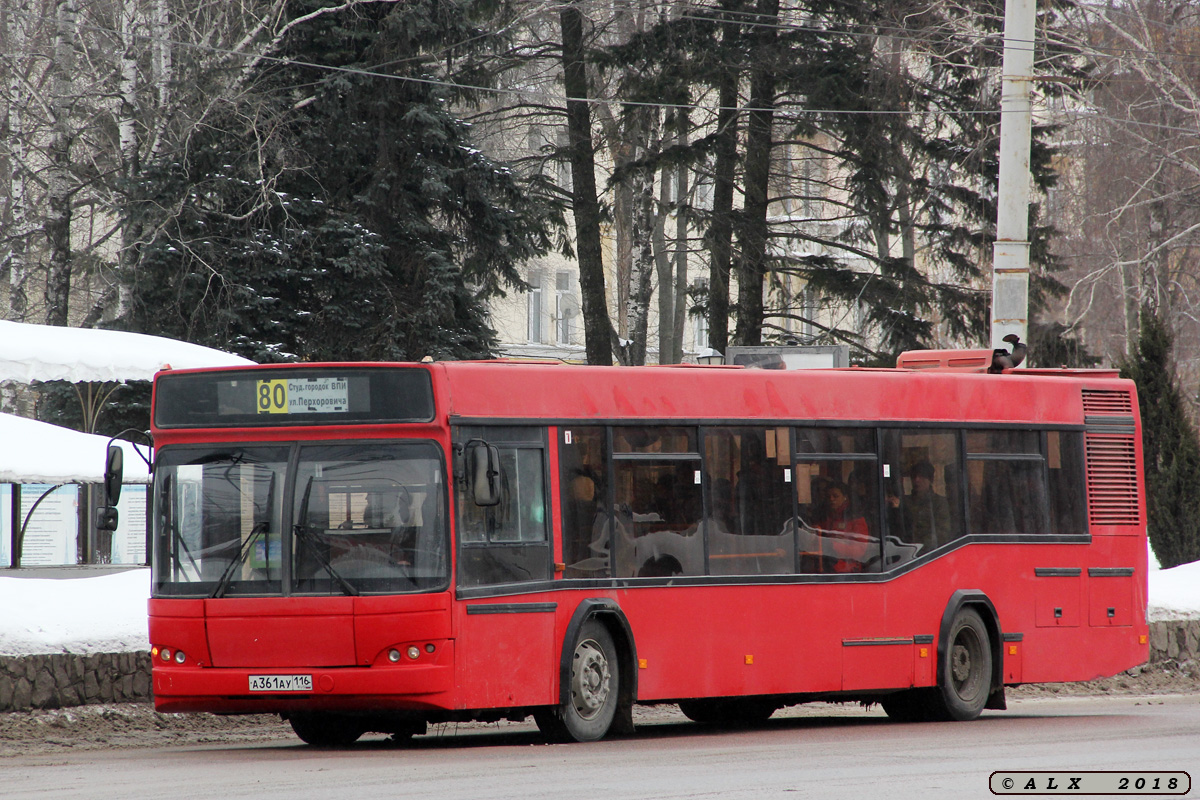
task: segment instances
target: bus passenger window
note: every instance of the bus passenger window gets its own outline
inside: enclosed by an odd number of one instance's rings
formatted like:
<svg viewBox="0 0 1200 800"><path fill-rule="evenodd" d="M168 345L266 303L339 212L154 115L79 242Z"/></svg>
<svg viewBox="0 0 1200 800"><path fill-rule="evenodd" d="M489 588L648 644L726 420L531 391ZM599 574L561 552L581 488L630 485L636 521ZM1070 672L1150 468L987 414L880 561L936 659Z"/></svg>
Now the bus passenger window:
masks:
<svg viewBox="0 0 1200 800"><path fill-rule="evenodd" d="M792 528L791 465L786 428L714 428L705 430L705 468L708 477L711 515L705 526L708 542L709 573L715 575L789 574L795 570L795 536Z"/></svg>
<svg viewBox="0 0 1200 800"><path fill-rule="evenodd" d="M801 573L830 572L841 573L878 572L884 558L880 535L877 466L874 430L866 428L797 427L796 432L795 492L799 511L797 530Z"/></svg>
<svg viewBox="0 0 1200 800"><path fill-rule="evenodd" d="M542 429L523 427L498 427L463 428L456 432L456 441L465 442L479 438L497 447L499 454L500 501L496 506L478 507L468 492L458 491L459 581L462 586L489 585L548 579L551 575L548 530L548 506L545 489L545 453Z"/></svg>
<svg viewBox="0 0 1200 800"><path fill-rule="evenodd" d="M566 578L609 577L611 573L608 555L611 524L611 509L607 481L606 430L601 427L572 427L559 430L559 459L562 494L562 544Z"/></svg>
<svg viewBox="0 0 1200 800"><path fill-rule="evenodd" d="M1050 431L1046 433L1047 441L1046 452L1049 482L1050 522L1050 532L1058 535L1087 534L1085 475L1083 456L1083 434L1077 431Z"/></svg>
<svg viewBox="0 0 1200 800"><path fill-rule="evenodd" d="M614 577L662 577L705 574L701 459L696 450L697 430L690 428L613 428L615 486L611 543Z"/></svg>
<svg viewBox="0 0 1200 800"><path fill-rule="evenodd" d="M967 433L968 491L972 531L981 533L1030 534L1049 532L1049 512L1046 491L1045 461L1041 453L1040 435L1037 431L1017 430L995 430L991 431L972 431Z"/></svg>
<svg viewBox="0 0 1200 800"><path fill-rule="evenodd" d="M961 499L957 432L906 429L885 431L884 436L884 487L888 529L885 544L885 568L889 568L919 555L923 555L962 536L964 532Z"/></svg>
<svg viewBox="0 0 1200 800"><path fill-rule="evenodd" d="M878 532L878 503L875 482L867 476L873 475L875 462L869 461L836 460L798 461L796 465L796 493L799 506L798 543L800 554L800 571L806 573L850 573L879 571L882 560Z"/></svg>

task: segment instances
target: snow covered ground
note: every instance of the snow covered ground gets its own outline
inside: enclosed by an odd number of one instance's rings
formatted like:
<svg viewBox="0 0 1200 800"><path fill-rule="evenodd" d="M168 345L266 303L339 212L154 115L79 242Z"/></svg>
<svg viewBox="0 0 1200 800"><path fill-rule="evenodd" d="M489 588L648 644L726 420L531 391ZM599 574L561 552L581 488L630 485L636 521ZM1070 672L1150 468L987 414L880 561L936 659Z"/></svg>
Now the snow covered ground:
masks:
<svg viewBox="0 0 1200 800"><path fill-rule="evenodd" d="M148 568L96 577L55 579L0 577L0 655L22 655L67 652L80 654L148 650L146 615L150 585ZM1153 561L1149 581L1150 620L1200 618L1200 561L1166 570L1156 569Z"/></svg>

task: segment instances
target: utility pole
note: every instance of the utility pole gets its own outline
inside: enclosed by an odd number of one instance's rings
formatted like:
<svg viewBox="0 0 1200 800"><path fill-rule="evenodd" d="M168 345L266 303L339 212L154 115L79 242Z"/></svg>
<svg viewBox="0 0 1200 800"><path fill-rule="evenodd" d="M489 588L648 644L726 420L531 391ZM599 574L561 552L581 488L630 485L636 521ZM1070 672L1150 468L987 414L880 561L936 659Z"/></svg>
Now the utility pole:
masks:
<svg viewBox="0 0 1200 800"><path fill-rule="evenodd" d="M993 348L1008 347L1002 340L1005 335L1015 333L1027 342L1029 317L1029 247L1030 149L1032 116L1030 98L1034 52L1036 0L1005 0L1004 46L1002 68L1001 125L1000 135L997 234L993 260L991 339Z"/></svg>

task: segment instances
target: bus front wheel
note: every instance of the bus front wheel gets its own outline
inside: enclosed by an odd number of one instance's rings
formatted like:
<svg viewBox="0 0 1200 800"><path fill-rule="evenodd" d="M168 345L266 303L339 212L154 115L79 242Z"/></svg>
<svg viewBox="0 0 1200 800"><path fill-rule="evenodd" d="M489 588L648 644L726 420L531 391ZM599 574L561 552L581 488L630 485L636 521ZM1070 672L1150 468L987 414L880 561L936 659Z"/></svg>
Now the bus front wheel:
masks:
<svg viewBox="0 0 1200 800"><path fill-rule="evenodd" d="M539 710L533 714L540 730L552 740L585 742L599 740L607 734L614 720L619 700L620 671L615 645L611 635L604 625L594 618L584 623L575 641L568 678L569 683L565 701L558 706Z"/></svg>
<svg viewBox="0 0 1200 800"><path fill-rule="evenodd" d="M993 667L991 642L987 628L979 612L966 606L957 612L950 627L938 671L938 679L932 710L936 719L963 721L974 719L979 716L986 704L990 693Z"/></svg>
<svg viewBox="0 0 1200 800"><path fill-rule="evenodd" d="M365 731L359 722L351 718L325 713L303 713L289 715L288 720L297 736L307 744L320 747L342 747L351 745L359 739Z"/></svg>

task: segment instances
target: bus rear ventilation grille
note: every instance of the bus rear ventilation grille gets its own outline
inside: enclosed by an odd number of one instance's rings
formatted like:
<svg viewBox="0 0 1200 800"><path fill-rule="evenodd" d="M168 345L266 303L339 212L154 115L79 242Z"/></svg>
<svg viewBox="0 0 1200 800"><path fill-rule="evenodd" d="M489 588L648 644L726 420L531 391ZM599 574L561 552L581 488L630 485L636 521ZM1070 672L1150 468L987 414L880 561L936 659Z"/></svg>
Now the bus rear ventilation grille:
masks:
<svg viewBox="0 0 1200 800"><path fill-rule="evenodd" d="M1085 438L1089 512L1093 523L1103 525L1137 525L1140 520L1139 512L1136 458L1136 443L1133 436L1086 433Z"/></svg>
<svg viewBox="0 0 1200 800"><path fill-rule="evenodd" d="M1119 390L1096 390L1082 389L1082 398L1085 417L1120 417L1133 415L1133 400L1130 392Z"/></svg>

